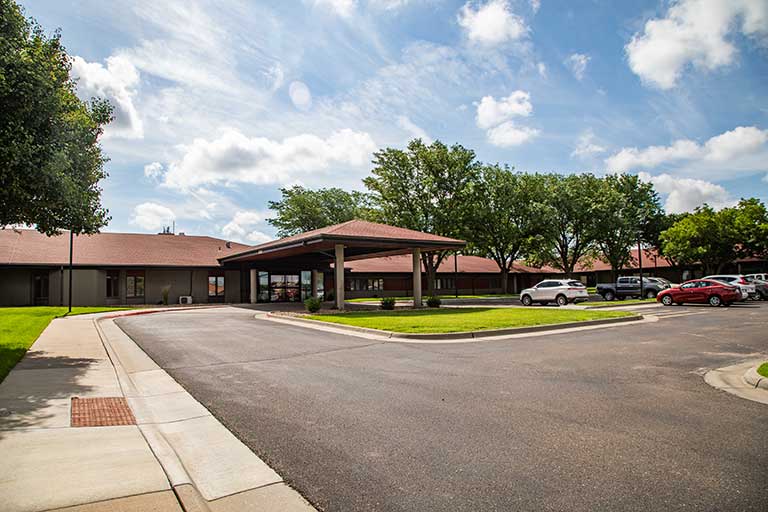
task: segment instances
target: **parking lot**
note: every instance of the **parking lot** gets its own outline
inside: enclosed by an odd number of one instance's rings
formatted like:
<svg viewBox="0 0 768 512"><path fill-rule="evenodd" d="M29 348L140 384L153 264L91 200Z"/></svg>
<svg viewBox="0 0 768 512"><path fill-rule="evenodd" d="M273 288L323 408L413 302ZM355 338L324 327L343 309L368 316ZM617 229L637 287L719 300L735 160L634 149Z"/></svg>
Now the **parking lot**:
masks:
<svg viewBox="0 0 768 512"><path fill-rule="evenodd" d="M644 307L641 311L660 315L658 322L625 325L578 332L456 344L413 344L379 341L285 325L257 318L250 309L228 308L127 317L117 322L138 344L242 440L315 505L323 510L723 510L764 510L768 494L768 407L712 389L701 377L707 370L768 354L768 303L751 302L723 309L706 306Z"/></svg>

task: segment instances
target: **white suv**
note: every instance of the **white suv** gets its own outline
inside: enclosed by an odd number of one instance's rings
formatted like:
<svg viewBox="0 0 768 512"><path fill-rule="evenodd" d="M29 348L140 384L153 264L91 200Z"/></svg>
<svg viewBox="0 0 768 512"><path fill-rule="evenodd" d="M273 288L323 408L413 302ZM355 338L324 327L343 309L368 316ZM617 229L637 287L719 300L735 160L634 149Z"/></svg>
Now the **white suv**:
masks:
<svg viewBox="0 0 768 512"><path fill-rule="evenodd" d="M755 284L748 282L743 275L733 275L721 274L719 275L715 275L707 276L701 279L709 279L727 283L727 284L738 287L741 291L742 295L742 299L746 299L750 297L757 298L758 296Z"/></svg>
<svg viewBox="0 0 768 512"><path fill-rule="evenodd" d="M545 280L537 284L533 288L524 289L520 294L520 300L524 306L529 306L535 303L545 305L550 302L554 302L563 307L569 303L575 303L588 300L588 293L586 287L579 281L567 279L565 280Z"/></svg>

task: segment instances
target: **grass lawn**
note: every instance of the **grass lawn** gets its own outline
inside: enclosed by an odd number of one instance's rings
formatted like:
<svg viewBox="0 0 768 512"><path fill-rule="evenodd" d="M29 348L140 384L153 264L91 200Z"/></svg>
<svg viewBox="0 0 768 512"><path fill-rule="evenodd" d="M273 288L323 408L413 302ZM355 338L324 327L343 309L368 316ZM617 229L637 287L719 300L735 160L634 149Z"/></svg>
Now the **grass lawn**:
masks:
<svg viewBox="0 0 768 512"><path fill-rule="evenodd" d="M632 313L620 312L550 309L496 308L445 308L441 309L407 310L403 311L366 311L330 314L312 315L307 318L328 322L405 333L446 333L530 326L622 317Z"/></svg>
<svg viewBox="0 0 768 512"><path fill-rule="evenodd" d="M469 295L461 295L457 296L452 294L447 295L437 295L441 299L482 299L505 298L517 298L520 296L516 294L491 294ZM368 298L361 298L345 299L345 302L350 302L354 303L359 302L371 302L373 301L377 302L381 300L381 297L372 297ZM399 301L413 301L413 296L403 296L401 297L393 297ZM423 299L425 302L428 296L424 295Z"/></svg>
<svg viewBox="0 0 768 512"><path fill-rule="evenodd" d="M581 305L590 307L611 306L619 306L641 304L652 304L657 302L655 298L651 299L629 299L625 300L603 301L593 301L581 303Z"/></svg>
<svg viewBox="0 0 768 512"><path fill-rule="evenodd" d="M759 366L757 370L758 374L764 377L768 377L768 362L765 362Z"/></svg>
<svg viewBox="0 0 768 512"><path fill-rule="evenodd" d="M67 316L67 307L20 307L16 308L0 308L0 383L5 377L54 318ZM72 315L131 309L129 308L100 307L73 307Z"/></svg>

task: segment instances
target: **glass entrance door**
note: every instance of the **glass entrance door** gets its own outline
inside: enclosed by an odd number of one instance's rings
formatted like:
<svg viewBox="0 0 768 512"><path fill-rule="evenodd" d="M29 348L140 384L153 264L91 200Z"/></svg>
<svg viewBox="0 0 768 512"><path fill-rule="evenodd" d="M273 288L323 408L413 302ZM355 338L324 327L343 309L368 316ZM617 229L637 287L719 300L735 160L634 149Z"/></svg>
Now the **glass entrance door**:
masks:
<svg viewBox="0 0 768 512"><path fill-rule="evenodd" d="M269 280L270 294L270 302L295 302L300 301L301 297L300 282L300 276L297 274L270 274Z"/></svg>

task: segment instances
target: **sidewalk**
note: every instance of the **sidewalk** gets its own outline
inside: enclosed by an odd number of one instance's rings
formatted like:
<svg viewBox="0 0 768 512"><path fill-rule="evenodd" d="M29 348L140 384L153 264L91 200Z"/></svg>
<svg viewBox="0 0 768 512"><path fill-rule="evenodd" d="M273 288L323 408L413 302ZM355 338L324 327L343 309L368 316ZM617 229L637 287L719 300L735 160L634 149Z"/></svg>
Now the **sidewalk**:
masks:
<svg viewBox="0 0 768 512"><path fill-rule="evenodd" d="M68 507L79 512L124 511L204 511L265 510L308 511L315 510L168 375L107 317L98 321L91 315L53 320L17 366L0 386L0 454L4 455L0 470L0 493L3 511L13 512L50 510Z"/></svg>

